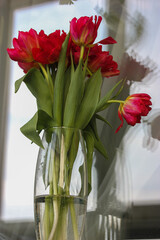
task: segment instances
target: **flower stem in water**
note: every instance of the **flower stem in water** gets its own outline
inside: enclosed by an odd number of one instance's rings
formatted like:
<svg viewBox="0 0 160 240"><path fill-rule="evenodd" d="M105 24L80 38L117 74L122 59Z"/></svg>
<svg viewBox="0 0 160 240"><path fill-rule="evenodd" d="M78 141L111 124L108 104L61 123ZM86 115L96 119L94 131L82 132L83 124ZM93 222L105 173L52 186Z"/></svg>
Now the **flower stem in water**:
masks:
<svg viewBox="0 0 160 240"><path fill-rule="evenodd" d="M77 223L76 215L74 205L74 199L72 199L69 206L70 208L72 223L74 235L74 239L76 240L79 240L78 226Z"/></svg>

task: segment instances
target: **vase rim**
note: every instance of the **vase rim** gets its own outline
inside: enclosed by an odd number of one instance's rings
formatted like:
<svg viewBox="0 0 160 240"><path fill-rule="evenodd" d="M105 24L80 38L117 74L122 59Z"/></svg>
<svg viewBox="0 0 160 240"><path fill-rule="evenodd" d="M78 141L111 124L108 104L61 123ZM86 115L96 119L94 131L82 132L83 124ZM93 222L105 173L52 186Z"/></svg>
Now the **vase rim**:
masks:
<svg viewBox="0 0 160 240"><path fill-rule="evenodd" d="M73 127L59 126L52 126L54 127L49 127L44 129L44 130L55 129L67 129L79 131L85 131L79 128Z"/></svg>
<svg viewBox="0 0 160 240"><path fill-rule="evenodd" d="M52 131L52 129L55 130L53 129L57 130L55 129L59 130L58 129L70 130L79 132L83 133L81 132L88 134L92 136L92 135L89 131L82 129L74 127L59 126L52 126L54 127L49 127L44 129L44 131Z"/></svg>

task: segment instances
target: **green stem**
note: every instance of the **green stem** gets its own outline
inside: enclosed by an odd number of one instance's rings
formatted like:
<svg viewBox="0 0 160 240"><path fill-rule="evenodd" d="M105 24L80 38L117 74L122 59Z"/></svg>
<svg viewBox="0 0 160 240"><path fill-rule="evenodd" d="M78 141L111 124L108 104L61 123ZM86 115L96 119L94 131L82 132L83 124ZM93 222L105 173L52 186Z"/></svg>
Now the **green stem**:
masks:
<svg viewBox="0 0 160 240"><path fill-rule="evenodd" d="M74 236L74 240L79 240L78 226L77 223L76 215L74 205L74 200L73 198L69 205L70 206L70 210L72 223Z"/></svg>
<svg viewBox="0 0 160 240"><path fill-rule="evenodd" d="M50 203L50 199L51 198L47 197L45 199L45 204L44 221L44 233L45 239L48 239L52 228L53 222L53 206L51 202ZM53 182L52 178L53 174L54 156L52 152L52 149L51 152L49 166L49 170L50 168L49 175L50 176L49 179L50 184L49 189L49 194L52 198L53 194Z"/></svg>
<svg viewBox="0 0 160 240"><path fill-rule="evenodd" d="M45 234L44 238L47 239L48 239L50 232L50 202L48 198L45 198L45 206L44 221L44 236Z"/></svg>
<svg viewBox="0 0 160 240"><path fill-rule="evenodd" d="M46 70L42 64L40 62L39 64L41 69L44 75L44 76L46 79L49 85L48 75Z"/></svg>
<svg viewBox="0 0 160 240"><path fill-rule="evenodd" d="M82 44L80 52L80 59L78 60L82 60L83 59L84 51L84 46Z"/></svg>
<svg viewBox="0 0 160 240"><path fill-rule="evenodd" d="M55 234L58 222L59 214L58 216L59 212L58 207L58 203L57 199L53 199L53 203L54 215L54 220L52 228L49 236L48 240L53 240L53 238Z"/></svg>
<svg viewBox="0 0 160 240"><path fill-rule="evenodd" d="M121 100L108 100L107 103L123 103L124 105L125 101Z"/></svg>
<svg viewBox="0 0 160 240"><path fill-rule="evenodd" d="M63 208L61 208L61 212L59 224L59 228L58 231L59 229L58 235L59 233L59 238L55 240L67 240L67 235L68 223L67 225L68 221L67 223L68 209L68 203L65 202L65 206L64 204Z"/></svg>
<svg viewBox="0 0 160 240"><path fill-rule="evenodd" d="M58 200L56 199L54 199L54 195L55 197L58 193L57 184L56 176L55 159L56 157L54 153L50 155L53 160L53 176L52 176L53 178L53 182L50 183L50 193L52 193L53 197L53 209L52 214L54 215L54 219L52 216L52 222L53 222L49 237L50 238L46 238L49 240L53 240L53 236L54 237L58 222L59 212Z"/></svg>
<svg viewBox="0 0 160 240"><path fill-rule="evenodd" d="M57 195L60 197L56 199L54 197L53 202L53 212L54 217L52 221L52 225L51 230L49 236L46 240L54 240L52 239L61 240L66 240L67 236L67 220L68 214L70 209L71 218L73 231L74 236L74 240L79 240L79 235L78 226L77 222L75 209L74 204L74 199L71 198L69 194L69 183L67 163L66 164L67 158L67 153L68 145L66 144L66 140L70 142L68 137L67 139L66 135L62 134L61 136L60 149L60 159L59 174L59 178L58 180L56 175L55 160L55 156L52 156L52 159L54 159L53 164L53 192L54 196ZM69 206L67 202L67 200L69 196ZM62 195L64 192L64 200ZM65 190L64 188L65 185Z"/></svg>
<svg viewBox="0 0 160 240"><path fill-rule="evenodd" d="M60 160L60 169L59 180L58 184L56 179L55 162L53 165L53 188L54 196L56 195L60 195L61 198L62 192L62 191L64 183L65 165L66 154L65 153L65 145L64 136L62 133L61 139L61 143ZM48 240L53 240L53 239L55 236L57 227L58 227L60 221L64 221L63 217L58 215L60 214L60 211L58 201L58 199L53 199L54 218L54 220L51 232ZM57 188L57 187L59 183L59 188ZM63 232L62 234L64 234ZM62 210L63 212L63 209ZM64 217L65 219L65 216Z"/></svg>
<svg viewBox="0 0 160 240"><path fill-rule="evenodd" d="M56 195L58 194L57 184L56 173L55 164L55 160L53 163L53 185L52 183L53 187L53 194Z"/></svg>
<svg viewBox="0 0 160 240"><path fill-rule="evenodd" d="M87 66L87 70L90 76L92 76L93 75L91 71L90 71L88 67Z"/></svg>
<svg viewBox="0 0 160 240"><path fill-rule="evenodd" d="M62 133L61 144L60 159L60 170L59 181L59 185L60 189L63 189L64 179L65 165L65 145L64 140L64 136Z"/></svg>
<svg viewBox="0 0 160 240"><path fill-rule="evenodd" d="M54 88L52 78L50 72L48 64L47 66L47 72L49 85L51 89L52 97L52 101L53 99Z"/></svg>
<svg viewBox="0 0 160 240"><path fill-rule="evenodd" d="M52 79L50 74L48 64L47 67L47 72L46 70L42 64L40 62L39 64L41 69L43 73L49 87L50 92L52 100L53 100L53 84Z"/></svg>

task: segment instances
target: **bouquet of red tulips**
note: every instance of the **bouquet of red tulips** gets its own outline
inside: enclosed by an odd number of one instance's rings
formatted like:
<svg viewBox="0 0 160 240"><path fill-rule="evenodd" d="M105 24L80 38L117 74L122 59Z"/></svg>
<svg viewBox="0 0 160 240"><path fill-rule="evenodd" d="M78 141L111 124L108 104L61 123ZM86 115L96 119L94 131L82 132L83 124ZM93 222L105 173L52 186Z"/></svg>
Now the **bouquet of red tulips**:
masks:
<svg viewBox="0 0 160 240"><path fill-rule="evenodd" d="M102 77L109 77L119 75L118 65L113 59L112 55L107 51L102 51L102 45L107 44L115 44L116 42L112 37L108 37L96 43L97 32L102 19L100 16L94 18L85 16L78 19L73 18L70 23L70 31L68 35L63 31L57 30L47 36L42 29L38 35L35 30L31 29L27 32L20 31L18 38L13 39L13 48L7 49L9 55L12 60L17 61L19 66L23 69L25 75L15 83L15 91L17 92L22 82L25 82L28 88L35 97L37 101L38 111L34 116L25 126L21 128L22 132L29 138L38 145L43 147L39 135L41 130L51 126L62 126L83 129L87 129L94 136L95 142L95 147L101 146L98 150L102 151L102 146L99 139L97 143L93 126L96 118L108 123L106 120L101 117L98 113L104 110L113 102L120 103L118 115L122 123L118 128L116 132L123 126L123 117L130 126L140 122L142 116L146 116L151 109L150 95L144 93L140 94L134 94L130 96L124 101L115 99L118 95L119 91L113 95L121 81L107 92L105 96L101 98Z"/></svg>
<svg viewBox="0 0 160 240"><path fill-rule="evenodd" d="M140 122L142 116L146 116L151 109L150 95L144 93L134 94L130 96L125 100L116 100L123 87L123 80L120 81L101 98L102 79L114 76L119 75L118 65L113 59L112 55L107 51L102 51L102 45L117 43L112 37L108 37L100 41L95 43L99 26L102 20L101 16L89 17L85 16L78 19L73 18L70 23L70 30L68 34L63 31L57 30L47 36L42 29L39 33L32 29L27 32L20 31L18 37L13 39L13 48L7 49L9 55L12 60L17 61L19 66L23 69L25 75L14 84L16 93L23 81L37 100L37 111L30 121L21 128L22 133L33 142L43 148L42 142L39 135L42 130L52 127L61 126L80 129L89 132L93 140L87 145L89 150L88 167L89 184L91 185L91 176L92 154L95 148L107 157L106 151L97 133L96 118L109 124L107 120L102 117L99 113L110 106L113 103L119 103L118 115L121 121L121 123L116 132L123 126L123 118L132 126Z"/></svg>

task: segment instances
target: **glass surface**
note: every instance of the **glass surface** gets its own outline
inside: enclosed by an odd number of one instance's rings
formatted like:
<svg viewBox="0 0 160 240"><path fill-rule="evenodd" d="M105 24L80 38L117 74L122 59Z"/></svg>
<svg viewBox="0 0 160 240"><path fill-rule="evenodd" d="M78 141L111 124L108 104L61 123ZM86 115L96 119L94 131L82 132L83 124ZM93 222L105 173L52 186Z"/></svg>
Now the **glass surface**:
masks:
<svg viewBox="0 0 160 240"><path fill-rule="evenodd" d="M40 148L38 156L35 178L34 204L35 220L35 225L37 240L80 240L83 232L86 213L88 189L87 168L87 150L85 146L85 139L82 131L77 129L61 127L56 127L45 130L45 133L43 137L43 143L44 149Z"/></svg>

